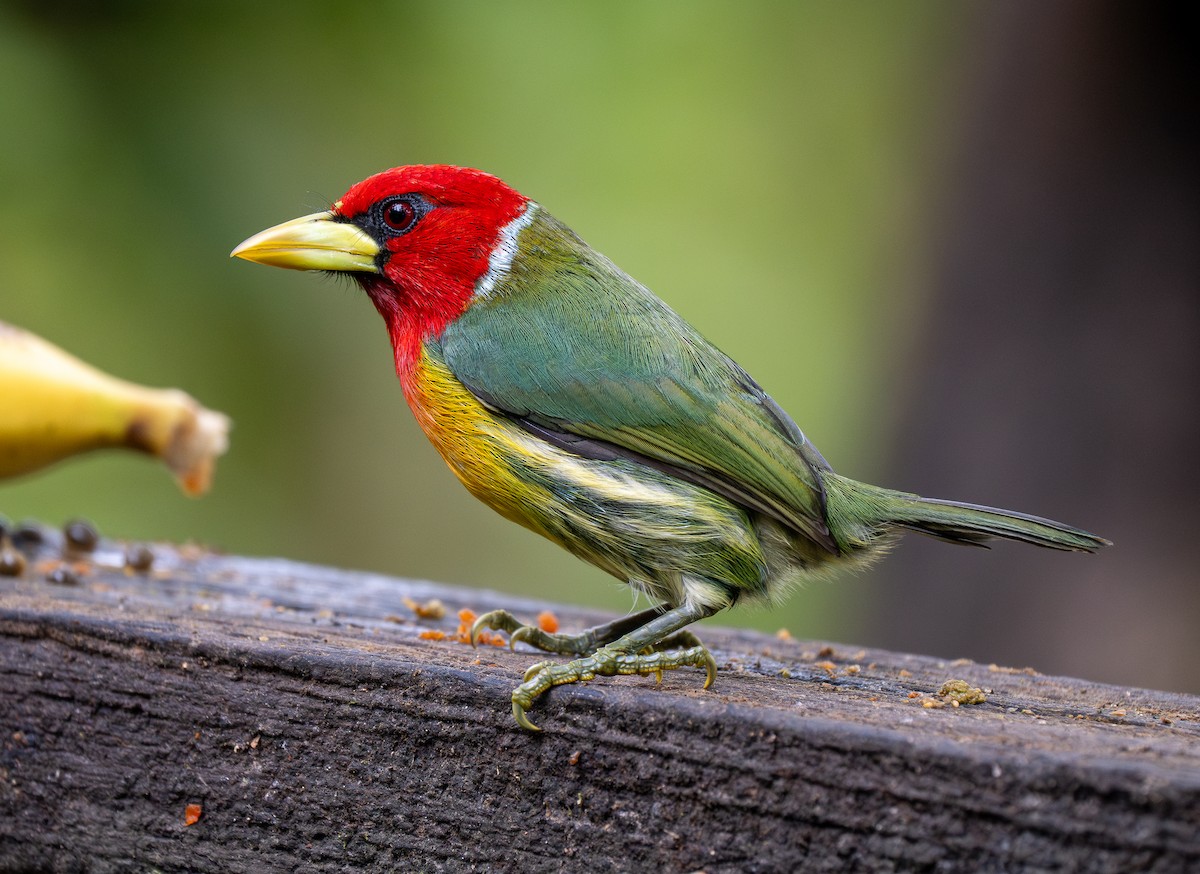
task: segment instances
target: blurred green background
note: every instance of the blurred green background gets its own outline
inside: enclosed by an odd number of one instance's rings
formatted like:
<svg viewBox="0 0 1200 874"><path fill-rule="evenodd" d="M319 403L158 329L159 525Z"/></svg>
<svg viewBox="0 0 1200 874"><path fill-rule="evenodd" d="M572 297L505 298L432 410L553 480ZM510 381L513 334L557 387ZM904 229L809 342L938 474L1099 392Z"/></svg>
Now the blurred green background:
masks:
<svg viewBox="0 0 1200 874"><path fill-rule="evenodd" d="M180 387L234 419L232 442L208 497L188 501L161 467L133 455L103 452L0 486L0 513L54 523L82 515L112 537L200 541L231 552L281 556L626 610L632 596L615 582L478 505L453 479L411 420L395 379L383 326L370 304L348 284L228 260L233 245L268 225L326 206L365 175L403 163L458 163L492 171L538 201L666 300L753 373L843 473L903 487L923 488L893 455L907 374L915 374L933 306L930 281L955 177L947 172L969 108L971 58L989 45L979 6L934 0L902 3L491 3L289 4L7 3L0 13L0 318L34 331L106 371L144 384ZM778 610L739 610L718 620L861 644L925 645L874 631L888 622L867 608L882 578L872 574L810 586ZM1066 501L1035 504L1017 476L1010 495L978 494L949 482L947 497L995 502L1062 517L1115 537L1115 519ZM1144 664L1126 673L1035 651L1037 667L1141 684L1188 686L1195 674L1154 675ZM999 660L1010 654L951 642L937 654ZM1063 447L1050 426L1044 429L1048 455ZM1049 577L1068 565L1041 565ZM993 556L971 553L976 568Z"/></svg>

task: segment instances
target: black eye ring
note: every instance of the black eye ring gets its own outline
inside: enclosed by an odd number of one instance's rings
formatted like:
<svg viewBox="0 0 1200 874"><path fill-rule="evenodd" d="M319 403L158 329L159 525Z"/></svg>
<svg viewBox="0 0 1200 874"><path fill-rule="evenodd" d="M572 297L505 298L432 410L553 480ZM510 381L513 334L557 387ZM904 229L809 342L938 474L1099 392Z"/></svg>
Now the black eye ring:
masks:
<svg viewBox="0 0 1200 874"><path fill-rule="evenodd" d="M372 211L377 226L386 236L395 237L408 233L429 210L432 206L418 194L407 194L388 198L377 203Z"/></svg>

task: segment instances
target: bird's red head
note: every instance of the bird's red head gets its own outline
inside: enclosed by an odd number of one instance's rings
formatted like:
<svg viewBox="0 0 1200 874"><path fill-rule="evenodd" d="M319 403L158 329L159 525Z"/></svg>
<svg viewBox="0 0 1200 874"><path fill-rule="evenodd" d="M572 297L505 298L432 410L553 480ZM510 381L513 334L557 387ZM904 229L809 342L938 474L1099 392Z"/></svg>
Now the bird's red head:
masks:
<svg viewBox="0 0 1200 874"><path fill-rule="evenodd" d="M436 335L467 308L478 281L485 275L504 228L523 213L529 200L492 175L477 170L444 165L398 167L377 174L353 186L331 209L335 220L355 225L377 243L376 272L357 271L350 274L360 282L387 323L400 366L418 354L420 340Z"/></svg>

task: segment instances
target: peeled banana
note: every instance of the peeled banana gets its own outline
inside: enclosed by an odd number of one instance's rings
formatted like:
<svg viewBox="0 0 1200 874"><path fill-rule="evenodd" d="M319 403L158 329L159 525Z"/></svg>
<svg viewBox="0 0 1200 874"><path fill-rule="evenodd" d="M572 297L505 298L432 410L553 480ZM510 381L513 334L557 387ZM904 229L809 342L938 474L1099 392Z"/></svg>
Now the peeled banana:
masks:
<svg viewBox="0 0 1200 874"><path fill-rule="evenodd" d="M112 377L92 367L32 333L0 321L0 478L32 471L74 454L105 447L125 447L161 457L187 495L202 495L210 485L216 458L226 450L230 421L225 415L204 408L188 395L177 389L152 389Z"/></svg>

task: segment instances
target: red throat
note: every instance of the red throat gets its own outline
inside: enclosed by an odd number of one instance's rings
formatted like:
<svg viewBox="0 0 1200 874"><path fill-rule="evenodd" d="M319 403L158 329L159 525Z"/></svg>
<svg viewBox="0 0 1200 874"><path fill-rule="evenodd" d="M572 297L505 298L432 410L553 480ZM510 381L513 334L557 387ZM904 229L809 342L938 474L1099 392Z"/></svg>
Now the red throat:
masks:
<svg viewBox="0 0 1200 874"><path fill-rule="evenodd" d="M368 212L374 204L397 195L418 194L433 207L410 230L383 243L387 254L381 274L361 274L357 277L387 324L394 349L398 374L406 382L419 359L423 341L436 336L468 307L477 282L487 272L491 255L499 242L502 229L525 209L528 200L497 178L480 171L444 165L398 167L370 177L351 188L333 209L348 220Z"/></svg>

